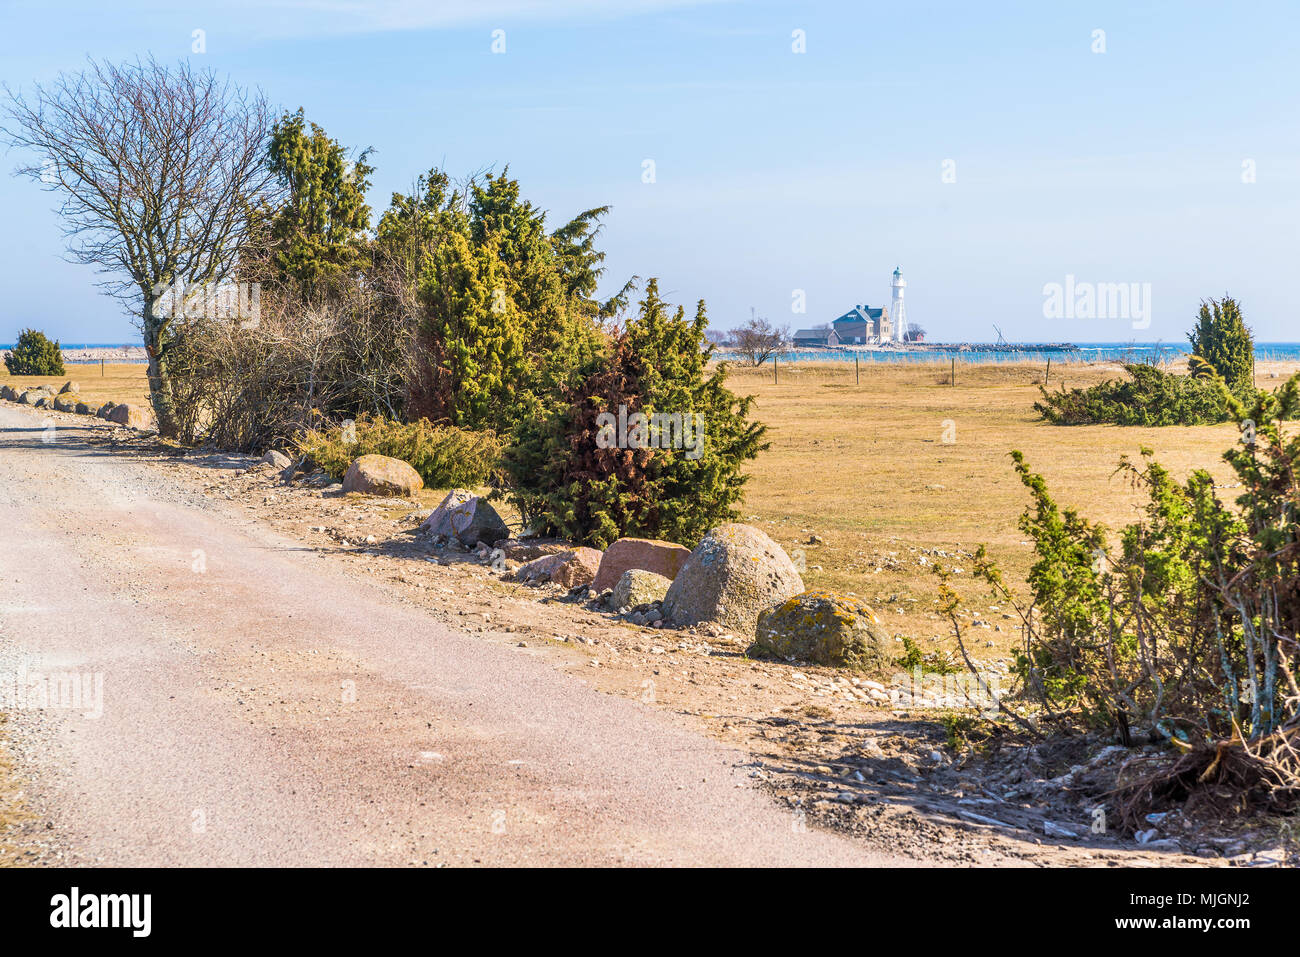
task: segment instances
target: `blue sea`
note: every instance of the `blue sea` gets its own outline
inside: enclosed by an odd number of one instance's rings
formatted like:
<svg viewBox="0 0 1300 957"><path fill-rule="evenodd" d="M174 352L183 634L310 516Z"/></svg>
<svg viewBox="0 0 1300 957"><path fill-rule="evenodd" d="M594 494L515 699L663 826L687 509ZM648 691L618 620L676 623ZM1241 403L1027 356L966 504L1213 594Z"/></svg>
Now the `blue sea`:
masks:
<svg viewBox="0 0 1300 957"><path fill-rule="evenodd" d="M65 353L65 365L90 364L99 365L100 359L71 359L66 356L67 351L94 349L115 349L129 348L138 349L141 345L140 341L126 343L81 343L59 342ZM115 364L147 364L147 360L143 358L108 358L104 361ZM0 343L0 353L13 348L13 343Z"/></svg>
<svg viewBox="0 0 1300 957"><path fill-rule="evenodd" d="M940 343L930 343L925 351L884 352L854 351L838 349L805 349L795 350L781 357L781 362L854 362L856 357L862 363L938 362L987 363L1062 362L1095 362L1099 361L1152 362L1177 359L1190 353L1190 346L1185 344L1104 342L1100 343L1080 343L1070 350L1036 350L1031 347L1014 347L1015 351L996 351L993 343L970 343L946 347ZM1260 361L1300 361L1300 342L1280 343L1257 342L1255 346L1256 359Z"/></svg>
<svg viewBox="0 0 1300 957"><path fill-rule="evenodd" d="M951 358L964 363L1004 363L1045 362L1049 358L1055 362L1125 361L1141 362L1176 359L1189 353L1190 347L1185 344L1116 342L1078 343L1075 350L1035 350L1031 348L1015 351L993 351L993 343L970 343L943 348L944 344L932 342L926 351L877 352L838 350L795 350L782 357L780 362L853 362L856 356L860 362L948 362ZM1300 342L1257 342L1255 352L1258 360L1300 361ZM139 343L62 343L64 350L93 349L112 349L139 345ZM0 351L12 348L12 344L0 343Z"/></svg>

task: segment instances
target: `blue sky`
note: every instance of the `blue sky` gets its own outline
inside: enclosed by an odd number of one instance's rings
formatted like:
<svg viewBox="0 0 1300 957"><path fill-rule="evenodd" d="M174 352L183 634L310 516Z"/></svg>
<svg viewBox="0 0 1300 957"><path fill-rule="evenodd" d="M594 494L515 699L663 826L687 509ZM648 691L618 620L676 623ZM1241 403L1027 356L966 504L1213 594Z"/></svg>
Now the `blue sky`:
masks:
<svg viewBox="0 0 1300 957"><path fill-rule="evenodd" d="M260 87L278 107L298 108L347 145L375 147L371 205L376 213L432 164L456 175L505 164L557 225L579 210L608 202L606 289L632 275L655 276L677 302L707 301L713 326L728 329L748 317L751 308L792 329L828 321L854 305L887 302L889 274L900 263L908 280L908 314L937 340L990 340L995 322L1009 338L1039 341L1183 340L1200 298L1230 293L1239 299L1260 341L1300 340L1292 283L1300 224L1300 10L1294 3L1124 2L692 2L688 0L455 0L451 2L67 2L1 0L0 80L17 89L83 65L85 58L186 57ZM52 197L28 180L7 175L23 158L9 151L0 166L0 342L31 324L68 343L135 341L131 319L97 289L92 269L68 263ZM1151 324L1139 331L1127 319L1046 319L1043 286L1075 282L1151 284ZM206 53L191 53L195 29L205 30ZM492 53L493 30L505 30L505 54ZM795 289L806 292L807 313L792 313ZM794 30L805 31L806 53L792 52ZM641 181L646 159L655 163L655 183ZM1254 163L1256 182L1242 182L1246 160ZM1094 52L1096 30L1104 30L1105 53Z"/></svg>

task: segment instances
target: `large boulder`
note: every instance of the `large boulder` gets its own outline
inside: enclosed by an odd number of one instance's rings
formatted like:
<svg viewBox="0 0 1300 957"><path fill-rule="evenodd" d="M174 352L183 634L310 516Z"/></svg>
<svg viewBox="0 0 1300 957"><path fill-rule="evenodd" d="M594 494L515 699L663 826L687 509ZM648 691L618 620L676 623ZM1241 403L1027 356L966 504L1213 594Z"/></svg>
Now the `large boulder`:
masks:
<svg viewBox="0 0 1300 957"><path fill-rule="evenodd" d="M282 471L287 468L292 464L291 460L288 455L281 451L273 449L267 451L260 460L262 463L270 465L277 470Z"/></svg>
<svg viewBox="0 0 1300 957"><path fill-rule="evenodd" d="M473 547L482 542L490 545L509 536L509 531L504 521L490 504L472 492L462 489L455 489L446 496L440 504L421 525L421 531L442 538L454 537L467 547Z"/></svg>
<svg viewBox="0 0 1300 957"><path fill-rule="evenodd" d="M751 636L755 633L758 614L805 590L802 579L784 550L759 529L744 524L728 523L708 532L681 568L668 591L663 606L667 620L678 627L707 622L715 623L741 634Z"/></svg>
<svg viewBox="0 0 1300 957"><path fill-rule="evenodd" d="M125 403L113 406L107 417L108 421L133 428L140 429L149 429L153 425L150 416L140 407Z"/></svg>
<svg viewBox="0 0 1300 957"><path fill-rule="evenodd" d="M342 484L342 491L384 496L412 496L423 487L423 479L409 463L398 459L376 454L366 454L353 461L345 474Z"/></svg>
<svg viewBox="0 0 1300 957"><path fill-rule="evenodd" d="M671 580L662 575L636 568L625 571L613 587L609 605L613 610L632 609L642 605L660 602L664 599L671 584Z"/></svg>
<svg viewBox="0 0 1300 957"><path fill-rule="evenodd" d="M615 586L627 570L636 569L652 572L670 580L674 579L692 552L686 547L665 541L636 538L620 538L605 550L593 587L599 592Z"/></svg>
<svg viewBox="0 0 1300 957"><path fill-rule="evenodd" d="M592 548L579 546L556 554L547 555L522 565L516 572L516 579L525 582L549 582L570 588L580 585L588 585L593 582L600 563L601 551Z"/></svg>
<svg viewBox="0 0 1300 957"><path fill-rule="evenodd" d="M79 383L70 380L61 387L58 394L62 395L72 393L72 394L79 393Z"/></svg>
<svg viewBox="0 0 1300 957"><path fill-rule="evenodd" d="M95 413L96 417L105 420L109 420L112 412L116 405L116 403L110 401L103 404Z"/></svg>
<svg viewBox="0 0 1300 957"><path fill-rule="evenodd" d="M759 615L755 640L748 652L751 656L877 671L889 666L888 637L874 612L858 599L826 590L812 590L792 597Z"/></svg>
<svg viewBox="0 0 1300 957"><path fill-rule="evenodd" d="M6 385L0 388L0 398L9 401L16 401L18 397L18 393L9 385Z"/></svg>
<svg viewBox="0 0 1300 957"><path fill-rule="evenodd" d="M42 400L47 398L53 395L53 391L47 387L41 386L42 387L30 388L25 390L20 393L18 400L21 404L35 405Z"/></svg>
<svg viewBox="0 0 1300 957"><path fill-rule="evenodd" d="M83 415L91 415L94 411L88 404L83 401L78 401L75 405L74 412Z"/></svg>
<svg viewBox="0 0 1300 957"><path fill-rule="evenodd" d="M75 394L69 394L61 393L53 399L53 406L58 411L70 413L75 412L78 402L77 398Z"/></svg>

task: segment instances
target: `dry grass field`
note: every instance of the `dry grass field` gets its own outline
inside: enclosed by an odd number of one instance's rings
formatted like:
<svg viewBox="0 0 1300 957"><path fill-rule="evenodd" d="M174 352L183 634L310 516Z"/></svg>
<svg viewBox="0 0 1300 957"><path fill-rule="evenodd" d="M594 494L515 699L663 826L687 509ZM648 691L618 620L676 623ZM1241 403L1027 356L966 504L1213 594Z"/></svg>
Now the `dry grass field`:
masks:
<svg viewBox="0 0 1300 957"><path fill-rule="evenodd" d="M65 365L65 376L11 376L0 363L0 386L9 385L16 389L33 387L43 384L51 386L57 391L68 380L78 382L81 396L90 406L98 406L108 401L148 405L148 390L145 365L137 363L110 364L102 366L98 364Z"/></svg>
<svg viewBox="0 0 1300 957"><path fill-rule="evenodd" d="M1058 501L1114 528L1131 520L1141 499L1115 471L1121 455L1135 456L1144 444L1180 477L1202 466L1226 483L1229 474L1220 454L1236 439L1234 426L1149 428L1053 426L1040 421L1032 409L1044 371L1040 364L958 364L955 387L944 364L863 364L856 384L852 364L805 364L782 366L775 384L770 370L730 366L728 383L735 392L756 396L755 415L768 426L769 449L753 463L742 517L766 531L806 565L805 583L858 595L874 605L895 634L916 637L924 650L952 648L947 626L936 613L938 582L932 571L935 560L962 569L955 581L968 606L995 627L977 632L977 646L1002 654L1015 644L1017 632L1003 607L992 611L986 589L970 579L969 553L985 543L1012 583L1022 583L1032 553L1016 522L1028 498L1007 454L1019 448L1033 469L1043 474ZM87 403L148 401L143 365L69 367L65 378L0 376L0 384L78 381ZM1117 364L1053 363L1051 385L1089 385L1121 373ZM1261 362L1258 383L1275 388L1297 365ZM431 507L442 498L443 490L425 490L420 500Z"/></svg>
<svg viewBox="0 0 1300 957"><path fill-rule="evenodd" d="M946 625L935 612L939 582L932 572L935 555L921 555L919 549L937 549L956 557L937 559L964 571L954 579L963 598L996 628L976 632L977 645L1007 651L1019 636L1004 607L991 612L987 589L970 579L970 559L959 555L985 543L1012 583L1022 583L1033 554L1016 522L1029 499L1007 453L1022 450L1030 467L1043 475L1059 503L1115 528L1131 520L1141 499L1115 471L1121 455L1134 457L1144 445L1180 477L1202 466L1224 482L1230 474L1220 455L1236 438L1235 426L1146 428L1104 426L1064 427L1042 423L1032 409L1044 371L1042 364L957 365L957 384L950 385L948 363L923 365L863 364L858 385L851 365L792 365L779 369L779 383L772 383L772 369L731 368L732 390L756 396L755 416L768 425L771 448L754 463L744 513L790 551L803 550L806 585L853 593L870 601L895 633L916 637L923 650L953 648ZM1051 385L1085 386L1122 374L1118 364L1054 364ZM1260 364L1259 385L1276 388L1297 366ZM806 544L813 534L825 544Z"/></svg>

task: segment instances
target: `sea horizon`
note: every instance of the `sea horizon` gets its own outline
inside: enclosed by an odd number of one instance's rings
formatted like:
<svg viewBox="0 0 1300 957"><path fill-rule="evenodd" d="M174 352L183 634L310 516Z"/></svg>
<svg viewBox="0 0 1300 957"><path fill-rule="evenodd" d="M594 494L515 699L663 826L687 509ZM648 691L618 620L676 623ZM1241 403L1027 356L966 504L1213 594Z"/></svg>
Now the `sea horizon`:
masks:
<svg viewBox="0 0 1300 957"><path fill-rule="evenodd" d="M998 343L985 340L961 342L925 342L930 347L950 346L950 351L931 349L911 351L836 349L793 349L779 357L781 362L815 362L910 363L956 361L965 363L1068 362L1149 361L1153 359L1175 359L1190 353L1190 344L1160 340L1142 341L1077 341L1050 345L1071 345L1074 349L1045 348L1050 344L1043 342L1004 341L1001 345L1013 347L1004 351L992 351ZM1260 361L1300 361L1300 342L1278 342L1255 342L1255 358ZM141 349L141 343L60 343L64 353L92 350ZM73 365L93 364L101 361L101 357L72 359L65 356L65 363ZM117 363L144 364L145 358L116 358ZM13 348L12 344L0 343L0 352ZM960 352L956 347L971 347Z"/></svg>

